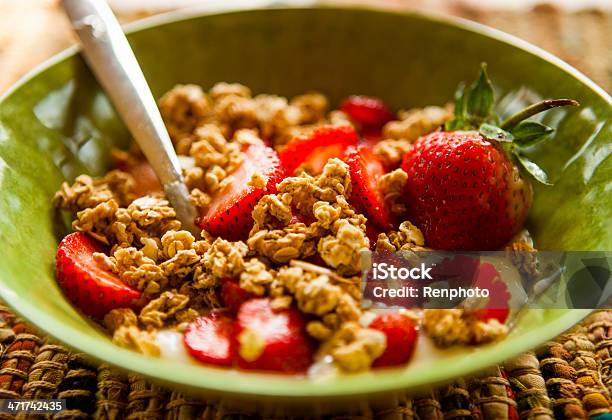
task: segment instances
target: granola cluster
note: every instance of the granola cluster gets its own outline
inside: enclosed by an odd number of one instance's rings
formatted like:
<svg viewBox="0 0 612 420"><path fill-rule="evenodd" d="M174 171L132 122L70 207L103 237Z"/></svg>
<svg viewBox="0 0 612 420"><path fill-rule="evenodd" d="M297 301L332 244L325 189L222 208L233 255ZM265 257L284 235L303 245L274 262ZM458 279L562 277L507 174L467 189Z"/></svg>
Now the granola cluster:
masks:
<svg viewBox="0 0 612 420"><path fill-rule="evenodd" d="M383 197L386 204L393 214L400 216L405 214L406 208L401 198L408 176L402 169L396 169L380 177L379 186Z"/></svg>
<svg viewBox="0 0 612 420"><path fill-rule="evenodd" d="M518 268L520 273L527 278L534 278L539 273L540 269L539 262L536 255L536 251L534 247L533 241L528 232L525 230L518 233L504 249L509 256L514 265Z"/></svg>
<svg viewBox="0 0 612 420"><path fill-rule="evenodd" d="M502 324L494 318L484 321L475 316L472 312L462 309L429 309L424 311L422 324L427 334L433 339L435 343L442 347L448 347L454 345L480 344L494 341L505 336L508 331L507 325Z"/></svg>
<svg viewBox="0 0 612 420"><path fill-rule="evenodd" d="M360 276L362 253L372 248L366 230L367 219L350 205L351 183L348 166L341 159L328 159L320 174L315 176L303 171L278 183L276 193L263 196L252 209L253 227L244 242L212 237L204 231L197 237L182 228L174 210L160 191L141 194L130 171L113 170L98 179L82 174L71 185L64 183L54 197L54 205L74 214L72 229L86 233L109 247L107 252L92 255L96 263L145 296L148 303L138 312L126 308L111 310L103 321L117 344L150 355L160 355L160 349L155 338L157 332L164 329L183 330L190 321L223 306L219 294L220 283L226 279L236 280L241 288L256 296L269 296L276 310L294 305L308 317L306 332L320 343L317 358L331 358L340 369L352 372L366 370L386 349L384 333L367 327L363 320L367 313L361 304ZM160 109L181 163L184 178L195 206L204 213L216 194L221 194L236 181L232 174L243 164L245 147L264 141L278 148L294 136L304 134L323 124L351 124L342 111L327 112L328 101L322 94L311 93L288 99L272 95L252 95L251 90L240 84L218 83L207 92L194 85L179 85L160 98ZM400 113L400 119L386 124L383 130L384 139L374 147L374 151L389 167L396 167L415 139L434 130L451 117L450 108L427 107ZM428 310L423 314L422 323L426 333L440 346L481 343L494 340L505 334L504 326L494 322L481 322L463 310ZM418 251L427 249L422 232L407 220L397 230L381 233L376 242L376 251ZM403 170L397 169L379 178L379 187L382 196L394 215L405 216L406 210L400 198L408 176ZM247 360L256 359L261 348L256 336L246 333L238 337L240 354ZM116 151L114 156L125 168L143 160L136 148L128 152ZM248 184L261 189L267 180L256 172ZM517 240L507 252L529 249L527 242Z"/></svg>
<svg viewBox="0 0 612 420"><path fill-rule="evenodd" d="M398 120L388 122L383 128L383 139L374 146L373 151L389 167L397 167L401 162L403 155L412 148L412 144L417 138L430 133L437 129L453 116L453 110L451 106L442 107L432 106L428 106L424 108L417 108L398 112Z"/></svg>
<svg viewBox="0 0 612 420"><path fill-rule="evenodd" d="M393 139L402 139L413 142L418 138L435 130L438 128L453 116L453 110L451 106L442 107L432 106L428 106L423 108L416 108L398 112L398 121L391 121L383 127L383 137Z"/></svg>
<svg viewBox="0 0 612 420"><path fill-rule="evenodd" d="M398 230L379 234L376 244L376 250L380 252L414 251L417 252L426 250L424 237L422 233L418 228L408 221L404 221L400 225Z"/></svg>
<svg viewBox="0 0 612 420"><path fill-rule="evenodd" d="M293 259L309 257L317 252L326 264L334 268L341 274L353 275L360 271L360 253L369 249L369 241L365 233L366 218L353 210L346 199L350 194L351 184L347 164L336 158L329 160L320 175L314 177L304 172L295 177L286 178L278 186L278 194L264 197L254 209L253 216L255 223L247 243L250 249L276 263L285 263ZM296 209L300 216L314 221L307 224L294 217L292 207Z"/></svg>
<svg viewBox="0 0 612 420"><path fill-rule="evenodd" d="M321 344L318 354L319 360L330 355L340 368L346 371L358 371L368 369L371 364L385 349L385 336L379 331L362 326L359 321L363 315L361 307L360 277L343 277L331 269L299 260L293 260L288 264L276 270L267 269L263 263L256 259L252 259L247 263L247 267L240 277L240 287L256 295L268 295L273 298L272 305L275 309L284 309L295 303L299 310L313 318L306 326L307 332ZM240 341L241 347L252 348L252 343L246 337L244 343Z"/></svg>
<svg viewBox="0 0 612 420"><path fill-rule="evenodd" d="M64 182L54 198L54 205L61 208L74 212L95 207L100 204L113 200L119 205L127 206L135 197L133 193L134 181L128 174L117 170L112 170L102 177L96 179L86 175L81 175L77 177L72 186Z"/></svg>
<svg viewBox="0 0 612 420"><path fill-rule="evenodd" d="M209 124L218 128L224 136L231 137L239 129L256 129L261 138L267 139L275 145L283 144L294 136L315 125L325 121L328 102L325 96L317 93L310 93L295 97L291 100L275 95L260 95L252 96L250 89L240 84L218 83L205 93L198 85L179 85L168 92L160 99L160 110L179 154L187 154L197 135L198 127Z"/></svg>

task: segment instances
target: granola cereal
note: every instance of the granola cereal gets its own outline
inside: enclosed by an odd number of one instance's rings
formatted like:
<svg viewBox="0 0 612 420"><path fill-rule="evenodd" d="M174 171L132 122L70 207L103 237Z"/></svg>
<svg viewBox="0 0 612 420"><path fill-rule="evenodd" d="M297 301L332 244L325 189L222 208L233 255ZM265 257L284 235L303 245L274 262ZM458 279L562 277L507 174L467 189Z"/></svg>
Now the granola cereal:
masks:
<svg viewBox="0 0 612 420"><path fill-rule="evenodd" d="M369 325L380 313L362 304L361 256L371 249L381 252L418 251L429 250L425 232L412 223L405 195L409 174L398 166L417 138L437 130L452 117L452 107L427 107L400 112L397 118L380 125L376 139L354 147L370 147L386 172L372 180L375 190L371 196L356 197L355 177L331 138L331 152L322 152L320 173L308 173L303 165L293 174L283 172L276 185L269 187L270 174L245 157L250 147L268 145L272 156L294 137L307 138L320 126L361 129L353 114L331 109L327 97L314 91L290 99L275 95L253 94L249 88L237 83L217 83L207 91L196 85L178 85L160 98L159 106L180 161L182 172L192 201L202 217L219 206L218 201L228 195L233 201L224 209L230 224L244 224L248 227L238 239L205 229L196 235L182 229L175 212L157 185L157 191L142 191L139 177L131 175L130 168L146 163L137 148L112 152L123 170L114 169L101 177L79 176L72 184L63 183L53 199L54 206L73 214L72 228L100 245L90 256L94 266L140 297L137 302L110 309L102 318L115 343L151 356L162 353L155 335L166 330L183 333L199 318L234 317L241 299L269 299L272 313L297 313L306 338L316 345L315 361L327 360L343 372L367 371L390 347L386 333ZM430 339L439 347L482 344L505 337L508 327L495 318L484 319L468 309L430 309L411 313L410 321L420 328L421 339ZM267 353L267 339L252 327L235 335L239 356L245 363L255 363ZM534 243L524 234L511 241L505 249L521 272L532 274L537 270L537 260L529 258ZM381 226L372 214L371 200L377 198L397 221Z"/></svg>
<svg viewBox="0 0 612 420"><path fill-rule="evenodd" d="M539 273L539 263L537 258L536 251L533 246L533 241L526 230L517 234L505 248L505 251L509 254L510 258L514 264L525 277L532 278Z"/></svg>
<svg viewBox="0 0 612 420"><path fill-rule="evenodd" d="M461 309L429 309L424 311L423 320L423 326L431 338L439 345L443 347L447 347L459 344L480 344L494 341L507 334L507 327L494 318L486 321L481 320L468 311Z"/></svg>
<svg viewBox="0 0 612 420"><path fill-rule="evenodd" d="M173 321L185 322L194 319L198 316L198 312L192 309L187 307L189 301L189 297L173 291L167 291L162 293L159 297L149 302L141 311L139 317L139 321L144 325L148 327L161 328L166 324Z"/></svg>
<svg viewBox="0 0 612 420"><path fill-rule="evenodd" d="M256 295L263 296L267 286L271 284L274 278L273 274L268 271L266 266L262 262L255 258L254 258L244 263L244 270L240 275L240 286L245 290Z"/></svg>
<svg viewBox="0 0 612 420"><path fill-rule="evenodd" d="M203 268L214 277L219 279L226 277L232 278L241 274L244 270L245 264L244 259L248 250L247 246L242 242L231 242L217 238L202 257Z"/></svg>
<svg viewBox="0 0 612 420"><path fill-rule="evenodd" d="M393 214L402 215L407 211L402 199L403 190L407 180L407 174L401 169L397 169L382 176L379 181L379 186L385 202Z"/></svg>
<svg viewBox="0 0 612 420"><path fill-rule="evenodd" d="M210 100L198 85L178 85L164 95L159 102L160 111L165 122L170 135L175 141L179 140L181 136L190 135L203 119L205 119L211 110ZM185 150L179 150L180 153Z"/></svg>
<svg viewBox="0 0 612 420"><path fill-rule="evenodd" d="M405 154L412 149L412 141L405 139L395 139L391 138L382 140L373 147L373 152L389 167L395 167L399 166Z"/></svg>
<svg viewBox="0 0 612 420"><path fill-rule="evenodd" d="M387 123L383 129L383 134L384 138L397 139L401 139L413 142L419 137L432 132L443 124L453 116L451 106L443 107L429 106L421 109L412 109L405 111L400 111L398 120Z"/></svg>
<svg viewBox="0 0 612 420"><path fill-rule="evenodd" d="M103 321L105 326L111 331L115 331L123 326L137 325L138 321L137 315L134 312L134 311L128 308L119 308L111 310L105 317Z"/></svg>
<svg viewBox="0 0 612 420"><path fill-rule="evenodd" d="M376 244L376 250L379 251L393 252L405 250L418 251L423 251L427 249L424 246L425 243L423 234L418 228L408 221L405 221L400 224L398 231L394 231L379 234Z"/></svg>
<svg viewBox="0 0 612 420"><path fill-rule="evenodd" d="M64 182L54 198L54 205L73 212L94 207L99 204L107 202L113 199L120 205L127 205L135 198L133 193L134 181L130 175L124 172L117 170L112 170L100 179L94 179L87 175L79 175L72 186Z"/></svg>
<svg viewBox="0 0 612 420"><path fill-rule="evenodd" d="M362 327L357 322L347 322L329 339L321 349L323 354L330 354L341 368L348 372L355 372L367 370L375 359L381 355L385 349L386 341L385 335L380 331Z"/></svg>
<svg viewBox="0 0 612 420"><path fill-rule="evenodd" d="M360 270L361 252L369 250L369 240L365 233L365 229L347 219L339 219L334 222L331 228L332 235L325 236L318 242L318 251L321 257L328 265L337 269L340 274L355 274Z"/></svg>
<svg viewBox="0 0 612 420"><path fill-rule="evenodd" d="M114 331L112 341L119 346L134 350L149 356L159 356L161 352L155 338L155 333L139 329L138 326L130 325L128 326L122 326Z"/></svg>
<svg viewBox="0 0 612 420"><path fill-rule="evenodd" d="M147 294L154 294L160 291L167 283L167 277L160 266L156 265L155 261L145 256L143 252L133 247L118 248L110 257L102 253L97 253L93 254L94 259L102 266L108 270L118 275L121 280L127 284L145 292Z"/></svg>

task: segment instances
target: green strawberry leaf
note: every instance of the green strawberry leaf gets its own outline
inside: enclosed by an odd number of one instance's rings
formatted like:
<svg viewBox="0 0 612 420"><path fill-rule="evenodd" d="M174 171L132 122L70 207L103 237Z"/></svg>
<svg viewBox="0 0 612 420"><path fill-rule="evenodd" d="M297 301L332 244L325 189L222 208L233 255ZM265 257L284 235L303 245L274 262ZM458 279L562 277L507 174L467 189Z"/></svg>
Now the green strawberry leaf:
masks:
<svg viewBox="0 0 612 420"><path fill-rule="evenodd" d="M511 131L511 132L514 137L514 143L520 147L530 147L548 138L548 137L554 130L550 127L535 121L522 121L515 126Z"/></svg>
<svg viewBox="0 0 612 420"><path fill-rule="evenodd" d="M482 123L479 128L479 133L484 137L490 140L501 142L513 142L514 138L513 134L498 127L494 125L486 123Z"/></svg>
<svg viewBox="0 0 612 420"><path fill-rule="evenodd" d="M549 181L546 173L536 164L530 160L526 157L515 151L515 156L524 169L535 179L539 182L546 185L553 185Z"/></svg>
<svg viewBox="0 0 612 420"><path fill-rule="evenodd" d="M492 85L487 75L486 68L486 63L482 63L479 78L470 87L467 93L465 101L466 111L468 118L477 120L478 121L485 121L489 119L493 113L494 101L494 93Z"/></svg>
<svg viewBox="0 0 612 420"><path fill-rule="evenodd" d="M466 122L462 119L457 118L453 118L453 119L447 121L444 125L445 131L455 131L464 130L466 126Z"/></svg>
<svg viewBox="0 0 612 420"><path fill-rule="evenodd" d="M455 92L454 98L455 108L454 114L458 118L464 118L466 109L465 98L465 82L460 82Z"/></svg>
<svg viewBox="0 0 612 420"><path fill-rule="evenodd" d="M458 86L455 92L454 99L454 112L455 118L448 120L445 124L445 130L450 131L454 131L458 130L469 129L469 125L466 120L465 109L465 85L462 81Z"/></svg>

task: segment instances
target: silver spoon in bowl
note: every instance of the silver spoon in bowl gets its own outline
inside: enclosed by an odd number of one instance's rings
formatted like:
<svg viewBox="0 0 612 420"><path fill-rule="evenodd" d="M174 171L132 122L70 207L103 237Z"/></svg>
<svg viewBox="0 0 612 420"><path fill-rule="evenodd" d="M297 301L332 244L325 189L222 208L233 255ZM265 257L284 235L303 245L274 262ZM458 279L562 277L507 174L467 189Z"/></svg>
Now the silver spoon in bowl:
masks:
<svg viewBox="0 0 612 420"><path fill-rule="evenodd" d="M119 23L107 3L102 0L62 0L62 5L82 45L82 52L89 66L109 97L148 161L161 183L168 199L175 210L178 218L184 228L199 237L200 231L195 225L196 211L189 197L189 192L183 180L179 161L153 96L140 67Z"/></svg>

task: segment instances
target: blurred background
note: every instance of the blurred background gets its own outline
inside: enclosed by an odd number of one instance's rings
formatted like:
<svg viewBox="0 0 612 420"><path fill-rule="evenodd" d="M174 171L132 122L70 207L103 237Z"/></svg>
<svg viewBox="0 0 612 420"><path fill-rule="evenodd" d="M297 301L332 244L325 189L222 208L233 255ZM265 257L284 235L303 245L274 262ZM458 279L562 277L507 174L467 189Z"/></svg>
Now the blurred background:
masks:
<svg viewBox="0 0 612 420"><path fill-rule="evenodd" d="M363 4L414 10L422 10L458 16L477 21L521 37L549 51L583 71L610 93L612 89L612 0L334 0L339 4ZM7 89L17 79L37 64L75 42L59 7L59 0L0 0L0 93ZM268 0L108 0L122 22L127 22L151 15L181 8L216 10L227 6L254 7L280 2ZM314 0L285 0L284 3L303 5L313 4Z"/></svg>

